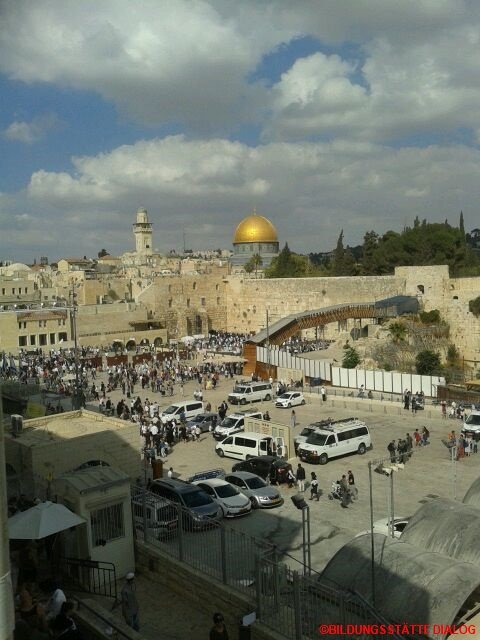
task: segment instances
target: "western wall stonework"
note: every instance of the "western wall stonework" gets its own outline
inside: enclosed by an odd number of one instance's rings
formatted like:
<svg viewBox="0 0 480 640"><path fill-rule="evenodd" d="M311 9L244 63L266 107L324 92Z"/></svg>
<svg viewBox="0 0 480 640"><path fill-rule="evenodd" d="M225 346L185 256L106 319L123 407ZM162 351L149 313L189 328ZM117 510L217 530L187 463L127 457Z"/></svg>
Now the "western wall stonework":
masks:
<svg viewBox="0 0 480 640"><path fill-rule="evenodd" d="M229 276L225 296L227 330L238 332L256 332L266 326L266 313L268 309L270 325L289 314L345 303L377 301L395 295L417 296L423 310L427 311L438 309L443 317L450 325L450 340L459 350L462 356L473 364L480 361L480 318L476 318L469 310L468 302L480 294L480 278L450 278L447 265L422 267L397 267L393 276L379 276L278 279L257 279L240 276ZM333 337L342 328L332 327L329 336Z"/></svg>

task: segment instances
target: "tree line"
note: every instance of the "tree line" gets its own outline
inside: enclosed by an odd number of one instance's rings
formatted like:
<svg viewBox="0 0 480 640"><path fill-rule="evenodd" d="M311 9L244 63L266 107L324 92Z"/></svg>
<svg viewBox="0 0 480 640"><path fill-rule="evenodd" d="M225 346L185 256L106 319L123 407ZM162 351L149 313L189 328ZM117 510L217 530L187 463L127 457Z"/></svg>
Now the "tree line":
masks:
<svg viewBox="0 0 480 640"><path fill-rule="evenodd" d="M381 235L372 230L365 233L362 244L355 247L345 246L343 229L340 233L335 249L327 253L311 253L307 256L292 252L287 243L278 255L264 271L264 276L268 278L293 277L382 275L393 274L396 266L409 266L448 265L451 277L472 276L480 276L480 229L475 229L470 233L465 233L463 212L461 212L458 226L450 225L447 219L444 223L430 223L417 217L412 227L405 227L401 232L389 231Z"/></svg>

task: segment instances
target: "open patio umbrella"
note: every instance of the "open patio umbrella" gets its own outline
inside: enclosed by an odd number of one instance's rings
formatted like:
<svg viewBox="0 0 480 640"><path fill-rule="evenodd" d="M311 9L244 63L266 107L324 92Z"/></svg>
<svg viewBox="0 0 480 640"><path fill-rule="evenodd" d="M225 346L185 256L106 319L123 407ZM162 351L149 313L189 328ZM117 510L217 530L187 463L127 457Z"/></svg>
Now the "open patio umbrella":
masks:
<svg viewBox="0 0 480 640"><path fill-rule="evenodd" d="M68 510L64 505L47 501L34 506L27 510L16 514L8 519L9 539L23 539L34 540L41 539L59 532L84 523L85 519Z"/></svg>

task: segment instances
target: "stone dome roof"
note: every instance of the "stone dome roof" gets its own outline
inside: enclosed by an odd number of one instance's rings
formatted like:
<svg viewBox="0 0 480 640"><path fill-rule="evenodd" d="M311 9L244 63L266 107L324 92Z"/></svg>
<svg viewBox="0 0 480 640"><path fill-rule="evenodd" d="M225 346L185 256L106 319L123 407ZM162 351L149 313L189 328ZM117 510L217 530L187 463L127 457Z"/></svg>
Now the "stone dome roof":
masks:
<svg viewBox="0 0 480 640"><path fill-rule="evenodd" d="M25 264L21 263L13 263L3 268L3 273L6 275L14 275L15 273L22 272L27 272L31 271L31 268Z"/></svg>
<svg viewBox="0 0 480 640"><path fill-rule="evenodd" d="M254 210L253 214L243 219L236 228L233 239L233 244L244 243L264 242L265 243L278 242L278 238L276 230L272 222L263 216L257 214L255 210Z"/></svg>

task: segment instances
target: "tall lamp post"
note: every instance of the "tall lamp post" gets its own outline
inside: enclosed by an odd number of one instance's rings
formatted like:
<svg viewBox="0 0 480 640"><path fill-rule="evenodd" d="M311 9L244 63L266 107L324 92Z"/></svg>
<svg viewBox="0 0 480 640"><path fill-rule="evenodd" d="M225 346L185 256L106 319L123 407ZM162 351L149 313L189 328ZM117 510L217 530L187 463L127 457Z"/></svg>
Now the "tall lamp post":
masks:
<svg viewBox="0 0 480 640"><path fill-rule="evenodd" d="M304 575L311 575L311 542L310 519L310 513L309 506L306 502L304 496L301 494L295 494L291 499L296 508L302 512L302 526L303 542L302 547L303 555Z"/></svg>
<svg viewBox="0 0 480 640"><path fill-rule="evenodd" d="M71 317L71 325L74 341L74 356L75 378L75 388L72 397L72 409L76 410L81 408L83 404L82 399L82 393L80 387L80 382L78 356L77 325L77 294L75 290L75 283L72 282L72 288L70 292L70 297L71 305L70 309Z"/></svg>

